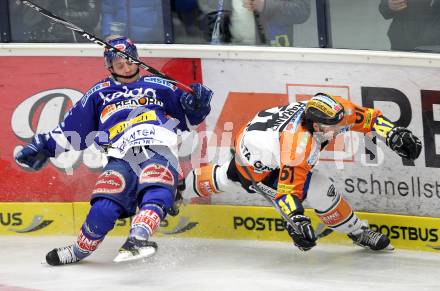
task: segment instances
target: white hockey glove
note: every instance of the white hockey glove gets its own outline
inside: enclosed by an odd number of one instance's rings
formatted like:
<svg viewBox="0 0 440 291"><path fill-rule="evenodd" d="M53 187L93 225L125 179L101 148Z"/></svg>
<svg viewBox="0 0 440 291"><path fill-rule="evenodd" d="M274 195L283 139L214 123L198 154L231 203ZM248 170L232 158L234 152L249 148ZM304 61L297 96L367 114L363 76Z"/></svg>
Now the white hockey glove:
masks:
<svg viewBox="0 0 440 291"><path fill-rule="evenodd" d="M422 146L420 139L413 135L411 131L403 127L394 127L388 133L386 139L386 144L394 151L400 156L407 159L414 160L418 158L421 152Z"/></svg>

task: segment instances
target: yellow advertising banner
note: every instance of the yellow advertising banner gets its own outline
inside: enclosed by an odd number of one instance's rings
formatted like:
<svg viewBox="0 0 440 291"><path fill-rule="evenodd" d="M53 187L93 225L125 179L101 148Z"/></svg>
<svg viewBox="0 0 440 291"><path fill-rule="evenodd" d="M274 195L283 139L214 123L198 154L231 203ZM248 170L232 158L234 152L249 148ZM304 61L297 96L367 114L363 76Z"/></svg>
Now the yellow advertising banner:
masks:
<svg viewBox="0 0 440 291"><path fill-rule="evenodd" d="M34 203L12 202L10 203L0 203L0 235L55 235L72 235L74 230L72 216L73 218L73 210L72 203L46 203L36 202Z"/></svg>
<svg viewBox="0 0 440 291"><path fill-rule="evenodd" d="M290 238L284 229L284 223L279 214L270 207L220 205L205 205L192 204L182 206L179 215L175 217L168 216L162 223L156 236L169 236L194 237L220 239L265 240L291 242ZM89 203L81 202L73 203L0 203L0 235L15 235L19 234L42 235L76 235L85 219L90 207ZM358 212L358 216L369 223L371 229L385 234L389 237L396 248L431 251L440 251L439 231L440 227L440 218L434 218ZM307 209L305 214L311 217L313 226L319 239L317 243L352 244L351 240L344 234L338 233L324 225L317 217L312 210ZM110 235L121 236L128 235L130 222L130 218L125 218L117 221Z"/></svg>

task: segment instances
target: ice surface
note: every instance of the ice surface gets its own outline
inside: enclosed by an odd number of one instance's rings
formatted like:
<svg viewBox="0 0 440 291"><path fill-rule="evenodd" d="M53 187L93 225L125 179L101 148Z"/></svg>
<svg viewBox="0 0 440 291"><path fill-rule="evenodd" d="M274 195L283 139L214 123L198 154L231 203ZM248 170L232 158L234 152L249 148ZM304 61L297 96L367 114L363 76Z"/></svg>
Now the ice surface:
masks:
<svg viewBox="0 0 440 291"><path fill-rule="evenodd" d="M346 290L365 291L392 290L405 291L440 290L439 270L440 262L440 253L421 252L400 250L386 253L377 253L354 246L319 245L311 251L304 253L294 248L292 244L275 242L169 238L155 238L159 245L159 251L155 256L144 261L117 264L112 262L120 246L124 241L125 237L108 237L94 254L80 263L58 267L52 267L46 264L44 258L46 253L55 247L60 247L71 243L76 237L27 237L1 236L0 241L0 290L22 291L27 290L147 290L162 291L232 290L247 291L293 290L342 291Z"/></svg>

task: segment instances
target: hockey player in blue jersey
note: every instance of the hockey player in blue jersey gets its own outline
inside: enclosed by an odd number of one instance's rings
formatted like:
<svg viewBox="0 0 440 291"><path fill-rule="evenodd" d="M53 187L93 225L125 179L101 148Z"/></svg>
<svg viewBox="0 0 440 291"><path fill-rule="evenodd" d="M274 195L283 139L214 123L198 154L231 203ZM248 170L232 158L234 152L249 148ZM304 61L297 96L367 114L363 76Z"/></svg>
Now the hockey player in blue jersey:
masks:
<svg viewBox="0 0 440 291"><path fill-rule="evenodd" d="M210 89L199 83L190 85L192 93L184 92L165 79L153 76L141 76L137 65L117 56L114 52L106 51L104 55L106 65L112 75L93 86L73 107L60 125L48 133L35 135L31 143L16 154L15 158L18 163L36 170L40 169L49 159L71 149L82 150L89 146L90 134L95 137L94 142L105 151L108 161L97 181L92 194L91 208L75 242L71 245L54 249L47 254L46 260L49 265L60 265L78 262L91 254L103 240L106 235L114 226L117 219L134 216L132 222L128 238L119 251L116 262L141 258L154 254L157 248L156 243L149 240L165 216L172 210L178 181L177 130L186 131L202 122L210 111L210 102L213 94ZM108 40L111 45L138 59L137 49L133 42L126 37L114 36ZM136 215L136 207L140 209Z"/></svg>

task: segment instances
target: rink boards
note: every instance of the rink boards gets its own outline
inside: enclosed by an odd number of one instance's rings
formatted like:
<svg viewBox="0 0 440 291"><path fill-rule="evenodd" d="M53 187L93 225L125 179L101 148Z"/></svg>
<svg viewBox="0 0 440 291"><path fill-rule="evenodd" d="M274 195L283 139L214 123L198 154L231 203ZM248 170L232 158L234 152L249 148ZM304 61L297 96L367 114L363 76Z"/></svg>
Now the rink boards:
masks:
<svg viewBox="0 0 440 291"><path fill-rule="evenodd" d="M344 97L359 105L378 108L398 125L408 127L421 138L424 146L420 158L414 162L403 160L380 142L366 155L367 140L361 135L346 133L341 140L322 152L319 161L320 166L335 176L335 184L354 209L364 211L360 217L369 221L371 227L389 235L395 247L435 251L440 249L438 229L440 210L440 55L432 54L321 49L158 45L138 47L142 60L185 84L201 81L215 92L210 115L194 135L187 135L180 146L179 155L184 176L192 169L204 163L221 163L229 157L230 148L237 133L259 110L298 101L305 101L319 91ZM3 140L0 144L0 177L4 177L0 185L0 235L75 235L84 219L88 208L88 200L103 164L100 153L92 146L81 153L72 151L50 160L47 166L39 172L32 172L22 168L15 162L14 155L35 133L51 130L62 121L64 115L96 81L108 75L102 63L102 49L93 45L38 44L1 44L0 49L0 63L5 70L0 71L0 95L4 96L0 112L0 121L3 126ZM209 205L191 205L184 208L178 217L166 219L159 232L163 236L289 241L278 215L270 208L264 207L265 199L238 193L229 193L212 198ZM350 244L347 238L324 228L313 214L307 213L313 216L313 223L323 242ZM117 221L113 234L124 236L128 230L129 220Z"/></svg>
<svg viewBox="0 0 440 291"><path fill-rule="evenodd" d="M291 241L284 229L282 219L273 208L261 206L243 206L190 204L182 207L179 215L175 217L168 216L162 223L158 232L159 236L193 237L222 239L251 240ZM0 235L19 235L28 236L51 235L76 235L87 214L90 206L84 202L76 202L72 203L0 203ZM408 216L385 214L357 212L361 219L367 220L373 230L377 230L389 236L395 248L431 251L440 251L439 232L440 224L438 218ZM346 236L335 232L324 226L311 210L307 209L305 213L311 217L315 231L318 235L320 243L345 244L352 243ZM118 220L111 234L117 236L125 236L128 232L130 219L128 218L123 220Z"/></svg>

